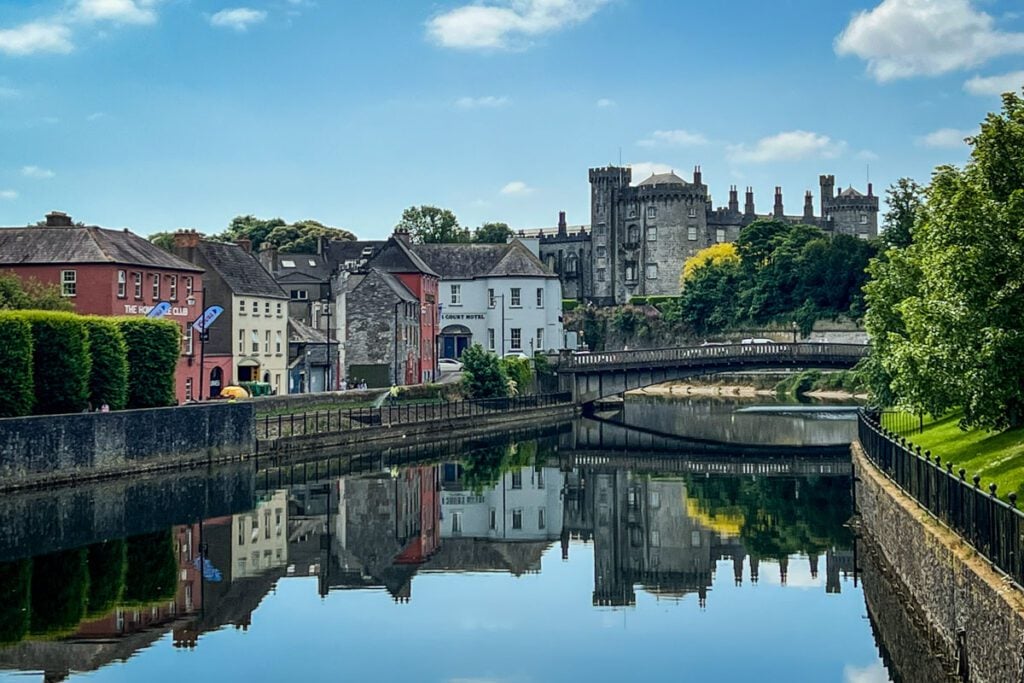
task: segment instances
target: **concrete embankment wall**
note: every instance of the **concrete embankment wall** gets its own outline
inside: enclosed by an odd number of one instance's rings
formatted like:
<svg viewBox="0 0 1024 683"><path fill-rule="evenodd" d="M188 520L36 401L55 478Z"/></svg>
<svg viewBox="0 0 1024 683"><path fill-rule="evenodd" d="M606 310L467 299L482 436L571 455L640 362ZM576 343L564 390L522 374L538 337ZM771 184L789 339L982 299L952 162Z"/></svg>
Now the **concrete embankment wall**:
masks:
<svg viewBox="0 0 1024 683"><path fill-rule="evenodd" d="M579 408L570 404L488 414L436 419L420 423L402 424L308 435L290 436L259 441L257 452L260 457L269 456L289 457L316 450L334 451L355 446L377 448L434 442L480 435L499 433L505 428L517 428L526 425L536 426L556 423L571 419L578 414Z"/></svg>
<svg viewBox="0 0 1024 683"><path fill-rule="evenodd" d="M165 468L233 460L255 451L254 414L253 404L224 402L168 408L0 419L0 490L149 471Z"/></svg>
<svg viewBox="0 0 1024 683"><path fill-rule="evenodd" d="M998 683L1024 680L1024 595L959 537L931 516L878 471L865 456L859 445L853 446L853 459L856 476L856 501L866 541L878 550L892 569L890 578L898 580L935 637L934 641L957 666L958 670L966 670L970 681Z"/></svg>

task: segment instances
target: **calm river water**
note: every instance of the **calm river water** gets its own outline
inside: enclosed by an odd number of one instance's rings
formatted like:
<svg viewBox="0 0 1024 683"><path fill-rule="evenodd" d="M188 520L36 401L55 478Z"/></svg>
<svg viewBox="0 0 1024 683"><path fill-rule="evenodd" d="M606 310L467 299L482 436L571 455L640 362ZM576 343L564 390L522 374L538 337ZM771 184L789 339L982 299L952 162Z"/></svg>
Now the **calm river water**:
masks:
<svg viewBox="0 0 1024 683"><path fill-rule="evenodd" d="M856 542L846 523L853 514L847 445L856 429L852 414L715 402L629 399L623 412L535 433L517 434L443 450L394 451L267 470L258 464L5 497L0 508L0 678L111 681L276 681L299 680L488 682L673 680L840 681L863 683L915 678L895 669L891 649L913 647L915 633L883 634L867 611Z"/></svg>

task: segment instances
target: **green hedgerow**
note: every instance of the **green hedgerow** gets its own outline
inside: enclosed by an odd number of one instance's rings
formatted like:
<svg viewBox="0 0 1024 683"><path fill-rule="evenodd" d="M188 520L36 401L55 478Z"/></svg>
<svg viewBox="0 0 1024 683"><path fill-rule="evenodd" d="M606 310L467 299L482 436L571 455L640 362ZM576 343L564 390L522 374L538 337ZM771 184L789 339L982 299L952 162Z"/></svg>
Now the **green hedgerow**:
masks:
<svg viewBox="0 0 1024 683"><path fill-rule="evenodd" d="M0 338L3 342L0 346L0 387L4 387L0 394L0 417L13 417L31 414L35 399L34 394L33 365L33 341L31 324L19 313L0 312Z"/></svg>
<svg viewBox="0 0 1024 683"><path fill-rule="evenodd" d="M172 321L137 317L117 319L118 324L127 346L128 374L128 408L146 408L176 405L175 372L180 354L181 334L179 326Z"/></svg>
<svg viewBox="0 0 1024 683"><path fill-rule="evenodd" d="M128 385L128 372L127 349L124 337L116 321L112 319L95 316L90 316L83 319L88 333L91 362L91 369L89 381L89 400L93 407L98 408L105 403L112 410L121 410L127 405Z"/></svg>
<svg viewBox="0 0 1024 683"><path fill-rule="evenodd" d="M33 371L36 414L47 414L80 412L88 408L89 384L91 361L89 353L88 334L82 317L66 312L26 311L20 314L31 324L33 337Z"/></svg>

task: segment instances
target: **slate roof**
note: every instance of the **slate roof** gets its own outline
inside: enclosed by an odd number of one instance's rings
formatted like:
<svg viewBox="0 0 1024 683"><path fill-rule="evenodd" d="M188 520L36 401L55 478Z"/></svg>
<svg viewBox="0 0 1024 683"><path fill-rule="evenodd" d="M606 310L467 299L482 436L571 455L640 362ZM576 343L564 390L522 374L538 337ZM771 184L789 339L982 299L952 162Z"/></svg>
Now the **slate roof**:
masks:
<svg viewBox="0 0 1024 683"><path fill-rule="evenodd" d="M328 344L326 334L322 331L304 323L300 320L293 318L289 318L288 323L288 338L290 342L294 342L310 344ZM332 340L331 344L336 344L338 341Z"/></svg>
<svg viewBox="0 0 1024 683"><path fill-rule="evenodd" d="M367 263L367 267L376 269L391 273L422 273L438 277L438 273L433 270L428 264L401 241L392 237L387 242Z"/></svg>
<svg viewBox="0 0 1024 683"><path fill-rule="evenodd" d="M401 300L410 303L419 301L402 282L393 275L384 271L372 267L368 271L351 275L347 280L346 287L348 292L353 293L357 291L368 278L380 278L394 293Z"/></svg>
<svg viewBox="0 0 1024 683"><path fill-rule="evenodd" d="M0 228L0 265L45 264L115 264L187 271L202 272L201 268L164 250L145 239L126 230L115 230L91 226Z"/></svg>
<svg viewBox="0 0 1024 683"><path fill-rule="evenodd" d="M282 253L277 255L274 266L274 274L278 279L291 275L300 275L300 278L291 278L292 280L315 281L322 282L330 279L332 268L327 258L320 254L314 253ZM285 262L293 263L293 266L286 266Z"/></svg>
<svg viewBox="0 0 1024 683"><path fill-rule="evenodd" d="M364 259L363 252L366 248L371 250L371 257L377 253L387 242L382 240L331 240L326 246L325 252L332 266L342 265L347 261L360 261Z"/></svg>
<svg viewBox="0 0 1024 683"><path fill-rule="evenodd" d="M506 244L435 244L417 245L414 250L444 279L471 279L489 277L557 277L518 239Z"/></svg>
<svg viewBox="0 0 1024 683"><path fill-rule="evenodd" d="M851 186L844 190L839 193L839 197L850 197L854 198L863 197L864 195L855 189Z"/></svg>
<svg viewBox="0 0 1024 683"><path fill-rule="evenodd" d="M222 278L234 295L254 296L285 299L289 297L255 256L236 244L200 240L197 249L213 271Z"/></svg>
<svg viewBox="0 0 1024 683"><path fill-rule="evenodd" d="M685 185L688 183L672 172L669 173L653 174L648 178L638 183L638 186L644 186L668 184L678 184Z"/></svg>

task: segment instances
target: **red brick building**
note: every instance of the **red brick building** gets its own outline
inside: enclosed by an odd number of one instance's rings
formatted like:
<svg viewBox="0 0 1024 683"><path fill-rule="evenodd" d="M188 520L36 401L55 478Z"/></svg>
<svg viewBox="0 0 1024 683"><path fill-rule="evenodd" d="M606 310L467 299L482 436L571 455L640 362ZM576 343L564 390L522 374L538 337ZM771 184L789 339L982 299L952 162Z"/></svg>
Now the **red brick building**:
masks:
<svg viewBox="0 0 1024 683"><path fill-rule="evenodd" d="M178 403L198 397L199 367L197 338L194 344L190 324L202 311L202 269L161 249L144 238L130 232L76 224L63 212L51 212L43 223L29 227L0 228L0 271L9 271L22 278L60 286L63 295L73 301L76 312L84 314L143 316L157 303L165 301L172 306L164 318L176 322L183 328L183 346L177 369L176 390Z"/></svg>

